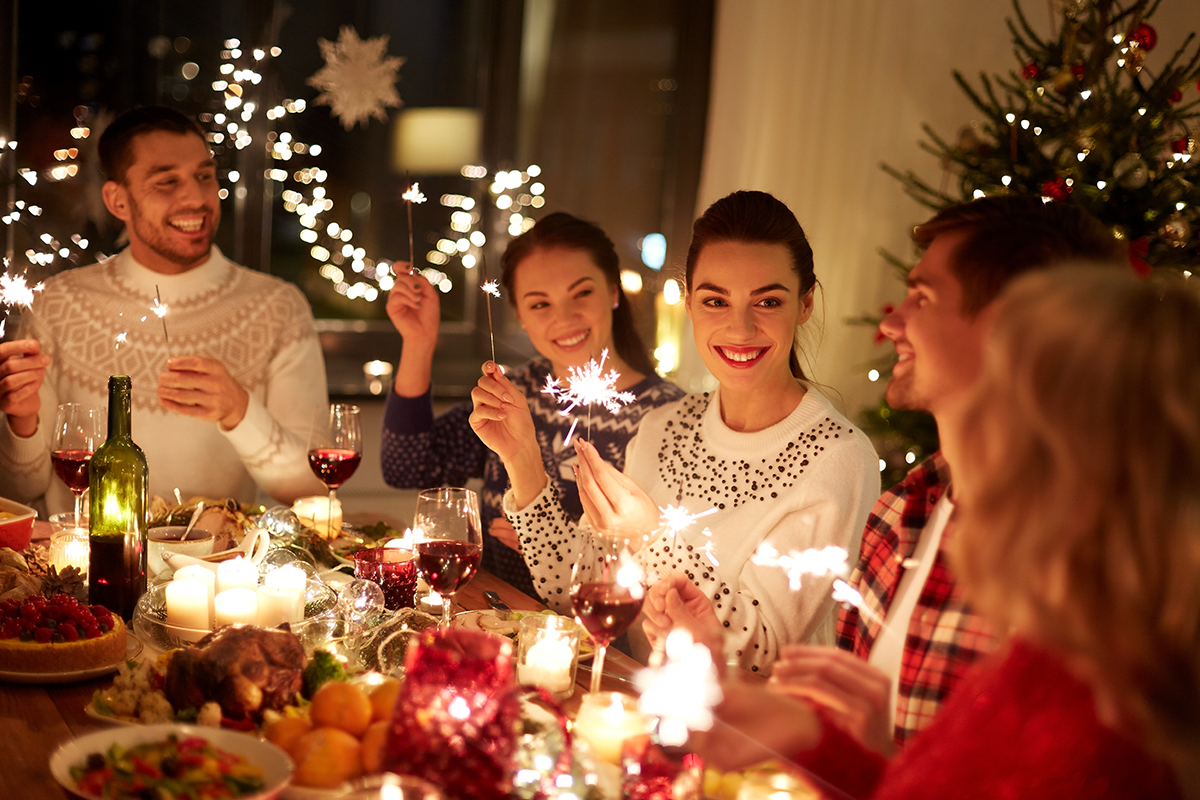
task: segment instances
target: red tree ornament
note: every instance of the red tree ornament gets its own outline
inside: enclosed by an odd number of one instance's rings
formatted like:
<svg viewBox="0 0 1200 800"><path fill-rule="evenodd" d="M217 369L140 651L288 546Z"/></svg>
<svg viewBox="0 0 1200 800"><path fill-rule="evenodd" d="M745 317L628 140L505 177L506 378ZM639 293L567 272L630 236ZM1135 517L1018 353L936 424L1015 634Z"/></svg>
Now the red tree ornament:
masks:
<svg viewBox="0 0 1200 800"><path fill-rule="evenodd" d="M1070 69L1072 74L1077 81L1082 81L1086 72L1082 64L1073 64Z"/></svg>
<svg viewBox="0 0 1200 800"><path fill-rule="evenodd" d="M1129 248L1129 258L1130 264L1133 270L1138 276L1143 278L1150 275L1151 269L1148 263L1144 260L1149 250L1149 241L1147 237L1142 237L1130 243Z"/></svg>
<svg viewBox="0 0 1200 800"><path fill-rule="evenodd" d="M1064 178L1060 176L1042 183L1042 195L1056 202L1063 202L1067 200L1072 189L1067 184Z"/></svg>
<svg viewBox="0 0 1200 800"><path fill-rule="evenodd" d="M1182 99L1182 93L1179 89L1175 89L1169 94L1167 98L1169 103L1174 104L1179 103Z"/></svg>
<svg viewBox="0 0 1200 800"><path fill-rule="evenodd" d="M1153 50L1157 43L1157 32L1153 27L1145 23L1140 23L1128 37L1128 38L1138 44L1138 46L1147 51Z"/></svg>
<svg viewBox="0 0 1200 800"><path fill-rule="evenodd" d="M1022 70L1022 77L1027 80L1036 80L1040 74L1040 69L1035 63L1032 62L1025 64Z"/></svg>

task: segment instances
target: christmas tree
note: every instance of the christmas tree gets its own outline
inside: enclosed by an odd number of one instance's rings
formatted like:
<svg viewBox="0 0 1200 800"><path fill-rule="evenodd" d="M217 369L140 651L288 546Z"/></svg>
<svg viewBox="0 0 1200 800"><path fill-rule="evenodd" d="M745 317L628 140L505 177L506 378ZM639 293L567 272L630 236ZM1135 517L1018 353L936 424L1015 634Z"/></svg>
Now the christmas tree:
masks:
<svg viewBox="0 0 1200 800"><path fill-rule="evenodd" d="M1128 243L1132 268L1144 276L1154 270L1175 271L1188 278L1200 259L1200 160L1195 158L1200 130L1200 52L1193 33L1159 66L1150 58L1159 38L1150 20L1161 0L1053 0L1059 17L1056 36L1044 39L1030 25L1018 2L1014 0L1015 19L1008 20L1017 66L1006 74L981 74L976 85L956 71L953 77L980 113L980 120L962 129L953 143L926 125L922 148L939 159L947 172L943 188L934 187L910 171L902 172L885 164L882 168L902 182L905 192L932 211L982 196L1010 193L1039 195L1046 201L1079 204L1111 228L1113 236ZM928 415L895 410L883 403L864 415L864 426L882 443L888 465L884 484L893 483L913 463L937 448L936 431ZM867 316L856 321L877 323L879 318ZM901 260L887 256L894 265L905 268ZM946 188L956 181L957 193Z"/></svg>

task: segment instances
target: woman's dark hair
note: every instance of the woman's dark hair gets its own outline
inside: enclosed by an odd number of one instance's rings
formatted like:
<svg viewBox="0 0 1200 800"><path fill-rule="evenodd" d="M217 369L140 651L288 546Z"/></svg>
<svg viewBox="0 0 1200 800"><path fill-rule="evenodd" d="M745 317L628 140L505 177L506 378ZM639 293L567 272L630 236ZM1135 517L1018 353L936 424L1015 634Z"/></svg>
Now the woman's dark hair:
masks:
<svg viewBox="0 0 1200 800"><path fill-rule="evenodd" d="M631 368L647 376L655 373L654 365L635 325L630 304L623 291L620 280L619 259L613 243L600 227L563 212L555 212L539 220L531 229L511 240L501 259L501 282L510 303L515 307L514 294L515 275L519 264L535 250L561 248L582 251L603 272L606 282L617 289L617 306L612 313L612 334L614 347L618 356Z"/></svg>
<svg viewBox="0 0 1200 800"><path fill-rule="evenodd" d="M715 202L694 222L692 239L688 250L685 271L685 287L690 294L694 271L701 252L709 244L721 242L736 242L783 245L791 255L792 266L799 279L801 298L813 288L816 282L812 251L805 234L795 216L786 205L771 195L760 191L737 191ZM794 346L788 359L793 377L805 379Z"/></svg>

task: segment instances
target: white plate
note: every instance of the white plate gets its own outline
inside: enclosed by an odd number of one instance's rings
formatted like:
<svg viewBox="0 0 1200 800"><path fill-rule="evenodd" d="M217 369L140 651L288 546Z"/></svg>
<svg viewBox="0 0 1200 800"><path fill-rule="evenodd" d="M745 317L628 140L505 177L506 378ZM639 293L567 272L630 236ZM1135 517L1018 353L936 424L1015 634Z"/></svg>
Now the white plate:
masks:
<svg viewBox="0 0 1200 800"><path fill-rule="evenodd" d="M284 751L273 745L246 734L218 729L176 724L160 725L122 727L100 731L77 738L60 746L51 757L49 764L52 775L64 789L88 800L99 800L99 796L81 793L70 773L70 767L83 764L91 753L104 753L114 744L130 747L141 743L165 740L168 734L174 733L180 736L197 736L225 751L243 756L248 762L262 769L265 790L240 800L270 800L277 797L290 781L293 768L291 761Z"/></svg>
<svg viewBox="0 0 1200 800"><path fill-rule="evenodd" d="M102 676L116 671L122 662L136 658L142 651L144 645L127 629L126 652L125 657L110 664L81 670L57 672L20 672L0 670L0 680L14 683L33 684L53 684L74 682Z"/></svg>

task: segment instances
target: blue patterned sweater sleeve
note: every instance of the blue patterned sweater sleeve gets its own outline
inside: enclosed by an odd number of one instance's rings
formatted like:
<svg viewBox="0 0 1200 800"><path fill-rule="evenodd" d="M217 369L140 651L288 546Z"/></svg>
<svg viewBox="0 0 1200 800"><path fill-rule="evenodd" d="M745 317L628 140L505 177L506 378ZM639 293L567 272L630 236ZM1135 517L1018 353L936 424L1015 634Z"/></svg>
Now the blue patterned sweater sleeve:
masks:
<svg viewBox="0 0 1200 800"><path fill-rule="evenodd" d="M390 393L387 401L381 444L381 465L384 478L389 485L399 488L420 489L444 485L463 486L469 479L483 477L488 450L471 429L468 420L471 410L471 403L458 403L435 420L432 413L431 397L428 392L420 397L404 398Z"/></svg>

